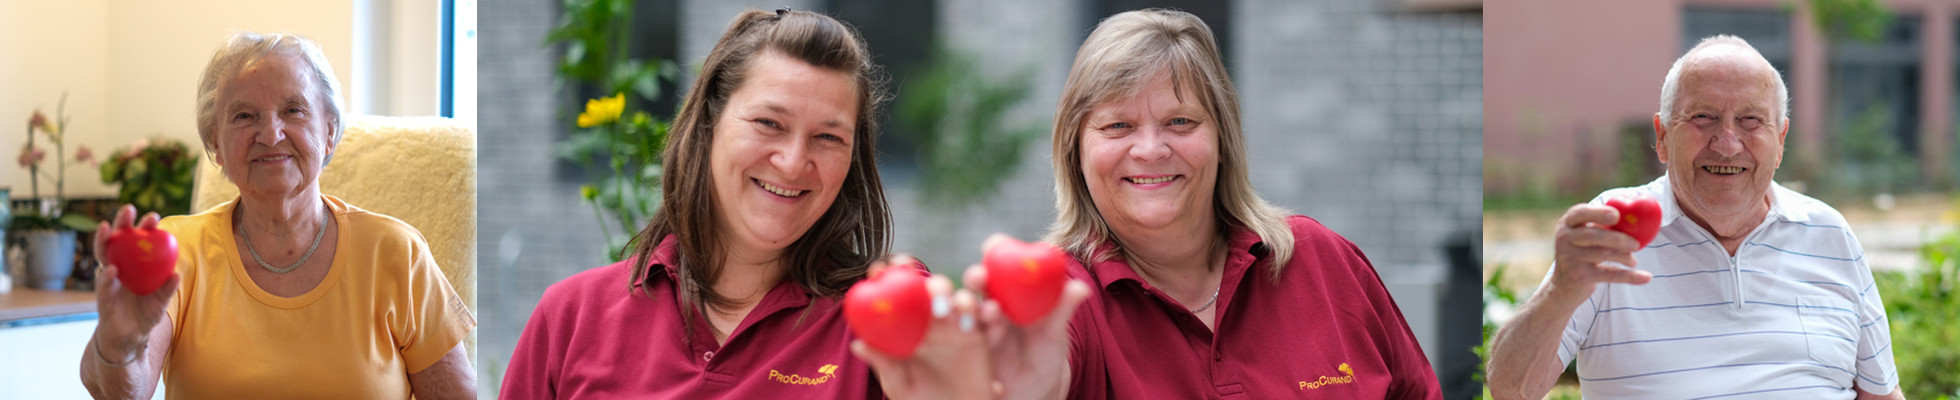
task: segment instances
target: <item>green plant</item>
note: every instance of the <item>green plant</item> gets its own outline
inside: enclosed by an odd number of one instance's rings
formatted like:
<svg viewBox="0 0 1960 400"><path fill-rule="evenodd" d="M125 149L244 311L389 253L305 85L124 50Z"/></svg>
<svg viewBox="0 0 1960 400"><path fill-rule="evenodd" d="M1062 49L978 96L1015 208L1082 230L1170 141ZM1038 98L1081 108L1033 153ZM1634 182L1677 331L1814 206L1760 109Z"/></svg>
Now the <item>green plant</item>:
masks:
<svg viewBox="0 0 1960 400"><path fill-rule="evenodd" d="M616 262L623 257L623 249L659 206L661 163L669 123L633 106L660 97L660 82L677 76L678 71L669 61L638 59L627 55L633 0L565 0L560 25L547 34L546 43L565 46L556 72L562 79L613 95L589 101L575 122L578 127L557 149L559 158L581 164L589 174L588 183L580 187L581 196L592 205L608 244L607 254ZM625 93L632 93L639 101L629 101Z"/></svg>
<svg viewBox="0 0 1960 400"><path fill-rule="evenodd" d="M1517 304L1519 299L1515 291L1503 285L1508 266L1504 264L1500 264L1492 268L1492 274L1483 284L1484 301L1486 310L1494 303L1508 306ZM1471 349L1479 358L1477 369L1472 378L1477 382L1485 385L1479 399L1492 399L1487 383L1486 370L1488 364L1491 341L1499 326L1486 312L1482 320L1482 344Z"/></svg>
<svg viewBox="0 0 1960 400"><path fill-rule="evenodd" d="M927 202L961 207L982 199L996 190L1018 165L1022 150L1029 141L1046 133L1040 128L1013 124L1007 113L1028 98L1031 91L1031 71L1023 69L1003 79L989 79L979 67L985 64L976 57L942 45L937 46L932 60L919 76L909 80L901 90L904 94L894 106L895 131L917 142L920 146L919 161L923 170L922 191Z"/></svg>
<svg viewBox="0 0 1960 400"><path fill-rule="evenodd" d="M1960 231L1941 235L1921 245L1921 255L1926 262L1926 269L1912 272L1892 271L1875 271L1874 278L1885 305L1890 327L1894 361L1898 369L1900 387L1908 398L1931 399L1960 398L1960 376L1952 372L1960 369L1960 348L1953 345L1960 342L1960 330L1952 323L1955 316L1960 316L1960 294L1955 291L1955 285L1960 283Z"/></svg>
<svg viewBox="0 0 1960 400"><path fill-rule="evenodd" d="M170 139L158 138L136 143L111 155L100 168L102 182L118 185L117 201L134 205L140 211L153 211L163 215L176 215L189 213L191 191L198 161L196 154L182 141Z"/></svg>

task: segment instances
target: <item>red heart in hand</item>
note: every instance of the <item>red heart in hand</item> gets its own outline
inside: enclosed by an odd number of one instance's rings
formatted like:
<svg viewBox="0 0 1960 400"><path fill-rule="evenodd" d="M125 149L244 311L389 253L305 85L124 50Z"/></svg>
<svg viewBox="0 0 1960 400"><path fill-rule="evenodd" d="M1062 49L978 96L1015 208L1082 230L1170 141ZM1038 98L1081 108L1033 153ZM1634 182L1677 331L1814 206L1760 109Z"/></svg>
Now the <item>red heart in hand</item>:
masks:
<svg viewBox="0 0 1960 400"><path fill-rule="evenodd" d="M867 279L854 284L845 295L844 315L852 331L870 346L885 354L900 358L909 358L922 340L931 317L930 305L931 301L925 278L919 271L909 267L895 265L879 271Z"/></svg>
<svg viewBox="0 0 1960 400"><path fill-rule="evenodd" d="M1662 211L1657 199L1650 195L1644 194L1628 195L1607 200L1606 205L1619 211L1620 217L1617 223L1608 228L1628 234L1638 241L1644 249L1657 235L1661 225Z"/></svg>
<svg viewBox="0 0 1960 400"><path fill-rule="evenodd" d="M178 246L174 236L163 230L154 228L132 227L118 230L106 240L104 252L105 262L118 268L117 279L134 294L145 295L155 291L171 276L175 275Z"/></svg>
<svg viewBox="0 0 1960 400"><path fill-rule="evenodd" d="M1060 249L1045 243L1028 243L1010 238L1005 238L986 250L982 260L987 272L985 290L987 295L999 303L1002 310L1014 323L1025 326L1048 314L1056 306L1067 278L1065 270L1070 257Z"/></svg>

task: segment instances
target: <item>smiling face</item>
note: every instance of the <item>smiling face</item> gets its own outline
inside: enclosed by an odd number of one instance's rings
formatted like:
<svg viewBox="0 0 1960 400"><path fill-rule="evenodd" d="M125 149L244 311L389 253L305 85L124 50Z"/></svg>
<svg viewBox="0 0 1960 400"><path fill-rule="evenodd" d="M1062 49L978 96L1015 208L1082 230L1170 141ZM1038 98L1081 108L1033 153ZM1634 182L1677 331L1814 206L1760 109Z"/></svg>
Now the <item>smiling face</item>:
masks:
<svg viewBox="0 0 1960 400"><path fill-rule="evenodd" d="M221 109L214 137L215 159L229 179L246 195L289 199L315 186L325 158L333 150L331 121L304 66L297 57L288 55L269 55L245 68L220 89L217 104Z"/></svg>
<svg viewBox="0 0 1960 400"><path fill-rule="evenodd" d="M769 51L751 61L745 82L733 92L714 125L710 164L723 235L734 252L755 251L773 254L781 251L805 233L827 211L838 196L852 161L858 97L854 79L849 72L824 69Z"/></svg>
<svg viewBox="0 0 1960 400"><path fill-rule="evenodd" d="M1687 214L1698 219L1725 216L1758 216L1768 209L1768 195L1774 172L1780 165L1788 120L1777 115L1776 79L1770 65L1752 52L1736 46L1716 46L1700 50L1698 56L1684 63L1679 79L1679 93L1671 116L1656 115L1658 157L1667 167L1669 179L1677 201Z"/></svg>
<svg viewBox="0 0 1960 400"><path fill-rule="evenodd" d="M1189 84L1182 100L1177 97L1169 73L1158 73L1136 96L1108 101L1091 108L1084 120L1080 138L1083 178L1097 210L1113 231L1119 234L1166 229L1193 229L1212 223L1214 194L1218 168L1217 134L1213 117L1207 114Z"/></svg>

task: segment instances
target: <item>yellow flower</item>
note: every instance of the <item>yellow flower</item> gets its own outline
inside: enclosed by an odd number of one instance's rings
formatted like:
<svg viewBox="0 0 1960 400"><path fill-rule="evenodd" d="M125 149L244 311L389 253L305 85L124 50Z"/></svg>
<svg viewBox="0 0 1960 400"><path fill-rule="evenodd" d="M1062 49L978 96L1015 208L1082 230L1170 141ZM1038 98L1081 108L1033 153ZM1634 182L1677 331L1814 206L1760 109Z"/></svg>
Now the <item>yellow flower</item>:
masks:
<svg viewBox="0 0 1960 400"><path fill-rule="evenodd" d="M622 93L618 93L613 96L604 98L588 100L585 110L577 117L577 125L582 128L586 128L618 120L624 109L625 101Z"/></svg>

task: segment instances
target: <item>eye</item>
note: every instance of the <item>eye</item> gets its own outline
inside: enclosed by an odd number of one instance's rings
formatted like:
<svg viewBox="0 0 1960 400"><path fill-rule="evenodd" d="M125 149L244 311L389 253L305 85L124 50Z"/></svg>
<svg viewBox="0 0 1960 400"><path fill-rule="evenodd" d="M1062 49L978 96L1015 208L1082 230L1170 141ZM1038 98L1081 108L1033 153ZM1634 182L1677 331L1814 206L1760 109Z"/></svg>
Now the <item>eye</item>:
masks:
<svg viewBox="0 0 1960 400"><path fill-rule="evenodd" d="M824 133L826 134L819 134L818 139L839 144L844 144L845 142L844 138L840 136L832 134Z"/></svg>
<svg viewBox="0 0 1960 400"><path fill-rule="evenodd" d="M1194 124L1197 122L1188 118L1178 117L1177 118L1173 118L1168 122L1172 125L1187 125Z"/></svg>
<svg viewBox="0 0 1960 400"><path fill-rule="evenodd" d="M1117 122L1109 124L1102 127L1101 130L1109 131L1110 130L1127 130L1133 127L1130 123L1124 122Z"/></svg>
<svg viewBox="0 0 1960 400"><path fill-rule="evenodd" d="M1763 124L1763 120L1761 117L1753 116L1745 116L1739 122L1739 126L1745 129L1755 129Z"/></svg>
<svg viewBox="0 0 1960 400"><path fill-rule="evenodd" d="M250 113L244 112L234 114L233 121L238 121L249 120L254 116Z"/></svg>
<svg viewBox="0 0 1960 400"><path fill-rule="evenodd" d="M304 110L298 107L290 107L285 111L289 114L303 114Z"/></svg>
<svg viewBox="0 0 1960 400"><path fill-rule="evenodd" d="M756 124L766 128L778 130L783 128L779 122L766 118L756 118L758 119L751 120Z"/></svg>

